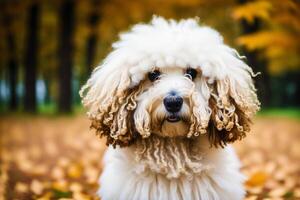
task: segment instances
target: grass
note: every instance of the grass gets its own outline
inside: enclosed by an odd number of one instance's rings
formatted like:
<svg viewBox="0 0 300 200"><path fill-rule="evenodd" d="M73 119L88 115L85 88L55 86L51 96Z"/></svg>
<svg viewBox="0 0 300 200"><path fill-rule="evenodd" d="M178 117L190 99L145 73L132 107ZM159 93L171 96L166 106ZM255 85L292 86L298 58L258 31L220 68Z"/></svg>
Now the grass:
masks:
<svg viewBox="0 0 300 200"><path fill-rule="evenodd" d="M58 110L57 105L56 105L52 103L51 104L47 104L41 105L38 106L38 113L42 115L49 115L51 116L60 115L60 113L58 113ZM71 116L73 115L80 114L81 114L85 112L85 110L81 104L76 104L72 106L72 113L66 114Z"/></svg>
<svg viewBox="0 0 300 200"><path fill-rule="evenodd" d="M287 117L300 119L300 108L294 107L290 107L292 108L266 108L259 111L258 116L282 116Z"/></svg>
<svg viewBox="0 0 300 200"><path fill-rule="evenodd" d="M300 119L300 107L295 107L283 108L276 107L272 108L264 108L260 111L258 112L258 116L267 116L282 117L286 117ZM57 106L53 103L49 103L51 104L44 104L38 105L37 111L38 115L51 116L55 116L59 115ZM67 114L68 115L73 116L71 115L81 114L85 113L85 110L81 104L76 104L72 106L73 113ZM4 114L4 115L8 114L9 115L24 115L24 113L21 108L14 112L9 112L7 108L3 109L3 105L1 110L0 108L0 113Z"/></svg>
<svg viewBox="0 0 300 200"><path fill-rule="evenodd" d="M72 108L72 112L70 113L62 114L58 112L58 108L56 104L52 103L48 103L50 104L40 104L37 106L37 110L36 113L30 113L24 112L23 108L19 107L16 111L8 111L10 110L6 107L2 106L0 110L0 116L46 116L53 117L61 115L71 116L85 113L85 110L82 105L78 104L73 105Z"/></svg>

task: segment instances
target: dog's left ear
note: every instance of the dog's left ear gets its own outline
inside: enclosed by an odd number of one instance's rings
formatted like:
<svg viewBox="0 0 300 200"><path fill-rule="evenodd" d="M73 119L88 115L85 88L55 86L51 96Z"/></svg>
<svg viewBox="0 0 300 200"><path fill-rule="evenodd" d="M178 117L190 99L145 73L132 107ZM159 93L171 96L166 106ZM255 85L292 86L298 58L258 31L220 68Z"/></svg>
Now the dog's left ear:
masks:
<svg viewBox="0 0 300 200"><path fill-rule="evenodd" d="M237 54L237 56L231 55L232 56L227 63L226 69L223 77L216 80L211 86L211 96L209 100L209 104L211 109L211 117L208 128L208 132L210 141L214 146L223 146L227 144L241 139L246 136L246 133L250 131L251 118L259 109L260 104L257 98L256 91L252 78L254 75L250 67L243 62Z"/></svg>
<svg viewBox="0 0 300 200"><path fill-rule="evenodd" d="M139 90L138 86L134 87L130 87L131 82L128 70L130 67L126 65L125 59L120 58L120 56L114 56L115 52L112 52L105 60L103 64L95 69L90 78L80 91L80 95L82 98L82 103L88 110L88 115L91 121L91 127L95 129L97 134L107 138L107 145L111 145L129 146L133 141L136 136L133 124L132 113L136 106L136 97Z"/></svg>

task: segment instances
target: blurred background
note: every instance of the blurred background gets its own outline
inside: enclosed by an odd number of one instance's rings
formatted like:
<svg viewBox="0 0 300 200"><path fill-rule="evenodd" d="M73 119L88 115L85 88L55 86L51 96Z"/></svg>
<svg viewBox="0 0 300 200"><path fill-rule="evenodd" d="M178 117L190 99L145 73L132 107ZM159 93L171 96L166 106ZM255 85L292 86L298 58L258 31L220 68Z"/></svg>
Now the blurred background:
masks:
<svg viewBox="0 0 300 200"><path fill-rule="evenodd" d="M44 112L71 112L80 107L79 88L87 79L94 67L98 65L111 49L111 43L117 40L119 32L126 31L132 24L149 21L154 14L177 19L192 17L198 17L201 24L210 26L218 30L224 37L226 43L238 49L241 54L247 56L247 63L257 72L263 73L256 78L256 83L263 108L288 108L300 106L300 36L300 2L295 0L273 0L265 1L257 0L253 1L241 0L111 0L50 0L1 0L0 6L0 112L18 111L43 113Z"/></svg>
<svg viewBox="0 0 300 200"><path fill-rule="evenodd" d="M155 15L177 19L198 17L201 24L213 27L223 35L225 42L247 57L246 62L257 72L262 74L254 78L262 108L255 120L252 131L246 139L235 145L243 164L242 170L248 177L246 183L247 199L300 199L300 61L300 2L296 0L0 0L0 7L0 171L0 199L97 199L94 194L98 187L97 180L102 168L101 159L105 146L102 140L98 140L89 130L89 123L84 114L78 92L93 70L111 50L111 44L118 39L118 34L129 29L135 23L148 22Z"/></svg>

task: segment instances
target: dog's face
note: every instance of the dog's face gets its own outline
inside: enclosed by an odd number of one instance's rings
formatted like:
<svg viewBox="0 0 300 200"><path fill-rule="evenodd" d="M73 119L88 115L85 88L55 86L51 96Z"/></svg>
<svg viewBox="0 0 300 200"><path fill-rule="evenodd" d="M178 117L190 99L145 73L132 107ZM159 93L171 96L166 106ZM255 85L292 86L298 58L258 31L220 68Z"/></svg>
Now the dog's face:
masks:
<svg viewBox="0 0 300 200"><path fill-rule="evenodd" d="M251 117L260 108L252 81L252 70L240 58L234 50L224 44L217 32L205 27L200 27L195 20L188 20L177 23L173 21L169 22L161 18L154 18L151 25L137 25L128 33L121 36L121 40L113 45L115 49L95 71L81 91L83 103L89 110L88 114L92 122L92 127L96 129L98 134L107 137L107 143L112 145L129 146L136 140L150 137L154 134L164 137L183 137L194 138L201 134L207 134L210 142L216 146L222 146L244 137L249 128Z"/></svg>
<svg viewBox="0 0 300 200"><path fill-rule="evenodd" d="M145 90L137 97L137 108L134 113L134 118L138 121L141 117L142 119L145 112L149 113L151 123L150 126L151 133L169 137L182 136L187 136L191 122L192 106L192 95L194 91L195 82L200 80L197 70L190 68L185 69L177 67L167 67L169 68L154 69L147 74L145 83Z"/></svg>

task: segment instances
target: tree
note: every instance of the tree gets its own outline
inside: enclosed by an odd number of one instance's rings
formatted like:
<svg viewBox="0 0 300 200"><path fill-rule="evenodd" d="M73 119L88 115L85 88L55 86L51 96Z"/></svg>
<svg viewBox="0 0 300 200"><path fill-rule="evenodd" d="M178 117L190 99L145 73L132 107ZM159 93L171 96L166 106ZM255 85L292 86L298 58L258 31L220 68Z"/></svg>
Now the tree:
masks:
<svg viewBox="0 0 300 200"><path fill-rule="evenodd" d="M13 24L16 19L15 15L7 9L7 4L3 4L4 9L2 10L1 23L3 26L7 28L5 32L5 36L7 49L9 53L8 54L7 64L8 72L8 77L10 94L9 105L10 110L16 110L18 105L17 89L18 71L17 48L16 50L16 39L13 30Z"/></svg>
<svg viewBox="0 0 300 200"><path fill-rule="evenodd" d="M24 64L25 82L25 88L24 107L25 111L34 112L36 111L36 90L37 68L37 63L38 41L39 23L40 7L38 3L34 3L29 7L28 11L27 30L27 34L25 50L25 60Z"/></svg>
<svg viewBox="0 0 300 200"><path fill-rule="evenodd" d="M255 84L258 89L257 94L258 92L259 99L263 107L264 106L270 106L271 93L270 80L270 76L268 72L266 67L266 63L267 61L263 58L259 58L259 51L249 51L245 50L245 55L247 59L247 63L252 67L255 73L257 72L261 73L261 75L256 77L255 80ZM249 23L245 20L242 20L241 25L242 23L242 28L243 34L250 34L255 32L259 30L261 21L257 18L255 18L253 23Z"/></svg>
<svg viewBox="0 0 300 200"><path fill-rule="evenodd" d="M247 63L253 68L254 72L260 72L261 74L260 76L256 77L255 84L258 89L257 94L258 92L259 99L261 102L262 106L269 106L270 104L271 91L270 84L270 78L266 68L266 60L263 58L259 58L259 51L248 51L246 48L244 53L247 59ZM259 17L254 17L254 18L250 20L244 19L246 18L241 19L242 34L245 35L254 33L260 30L261 28L261 23L262 23ZM239 4L242 5L247 4L249 0L239 0Z"/></svg>
<svg viewBox="0 0 300 200"><path fill-rule="evenodd" d="M58 63L59 70L59 99L58 106L60 112L71 112L72 96L72 81L73 49L74 51L73 42L74 20L74 13L75 5L73 0L66 0L62 2L59 12L59 18L60 22L59 29L60 33L59 34L59 45L58 50L59 56L58 54L59 64Z"/></svg>
<svg viewBox="0 0 300 200"><path fill-rule="evenodd" d="M92 0L92 9L88 17L87 22L88 20L88 25L91 31L87 39L86 46L86 73L88 77L91 74L93 62L95 57L96 50L97 44L98 38L97 40L98 35L97 34L97 29L99 22L100 18L101 18L99 9L96 8L99 8L101 5L101 0Z"/></svg>
<svg viewBox="0 0 300 200"><path fill-rule="evenodd" d="M237 42L247 50L246 57L247 55L250 61L252 64L255 57L254 64L258 67L254 70L262 72L261 78L258 79L258 93L260 94L263 105L269 105L271 99L277 99L273 97L275 95L283 101L280 104L276 103L277 106L285 104L286 98L281 98L287 94L280 93L280 88L274 86L274 84L270 85L271 74L273 76L272 81L276 80L276 77L281 76L285 73L299 69L300 65L299 52L300 54L300 41L299 37L300 31L300 3L294 0L279 1L275 0L265 1L254 0L256 1L239 0L240 4L234 9L233 16L236 19L241 21L244 32L243 35L238 38ZM295 91L299 90L300 85L298 80L294 79L292 83L286 80L279 83L282 87L287 87L288 84L292 84L296 88ZM293 80L293 75L288 78ZM272 97L270 94L272 88Z"/></svg>
<svg viewBox="0 0 300 200"><path fill-rule="evenodd" d="M10 110L16 110L18 105L18 103L17 98L18 100L17 93L18 67L16 54L16 50L15 39L12 33L7 33L7 37L8 49L10 53L8 63L8 71L9 81L10 93L10 97L9 104Z"/></svg>
<svg viewBox="0 0 300 200"><path fill-rule="evenodd" d="M57 88L58 84L58 43L59 45L58 36L59 32L58 27L59 23L58 18L59 18L58 14L59 2L55 1L45 1L42 7L40 26L40 35L39 39L40 43L40 49L38 57L39 72L41 77L44 81L45 85L45 98L43 103L48 104L48 105L52 103L58 99L58 92Z"/></svg>

